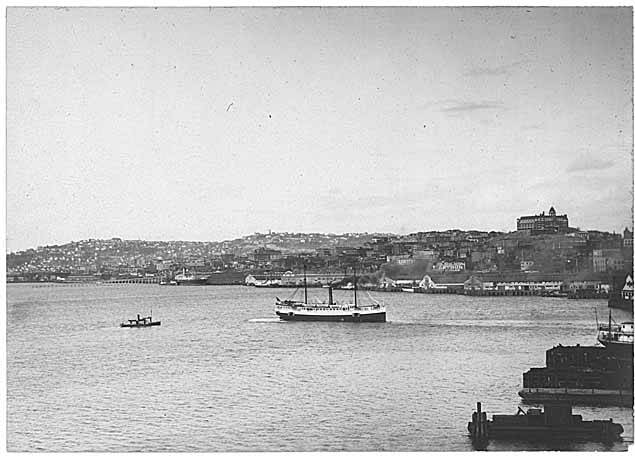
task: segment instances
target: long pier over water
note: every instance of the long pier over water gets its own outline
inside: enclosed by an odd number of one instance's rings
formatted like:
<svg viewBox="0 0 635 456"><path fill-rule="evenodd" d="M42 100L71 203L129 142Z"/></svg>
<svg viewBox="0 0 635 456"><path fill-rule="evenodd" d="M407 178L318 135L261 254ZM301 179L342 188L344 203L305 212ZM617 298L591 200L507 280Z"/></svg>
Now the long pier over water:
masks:
<svg viewBox="0 0 635 456"><path fill-rule="evenodd" d="M128 278L124 279L116 279L103 281L67 282L63 281L57 282L23 282L28 283L41 287L70 287L68 286L77 287L95 286L114 285L146 284L157 285L161 282L159 278Z"/></svg>

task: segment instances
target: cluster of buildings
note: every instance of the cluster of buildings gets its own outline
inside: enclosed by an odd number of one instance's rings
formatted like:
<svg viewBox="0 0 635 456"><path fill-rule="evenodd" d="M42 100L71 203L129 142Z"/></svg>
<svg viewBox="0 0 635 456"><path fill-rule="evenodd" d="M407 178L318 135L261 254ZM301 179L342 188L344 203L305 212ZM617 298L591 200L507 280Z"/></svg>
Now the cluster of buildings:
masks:
<svg viewBox="0 0 635 456"><path fill-rule="evenodd" d="M487 274L479 276L472 275L468 277L438 276L434 278L427 274L420 280L394 280L387 277L382 277L377 288L384 289L398 288L404 291L426 293L440 293L485 294L534 295L581 298L590 298L607 297L615 290L620 290L627 300L633 298L633 280L630 274L611 283L604 279L580 279L573 276L549 276L542 274L535 274L527 277L510 274L505 276Z"/></svg>
<svg viewBox="0 0 635 456"><path fill-rule="evenodd" d="M220 271L248 271L297 269L306 264L313 269L340 270L355 266L360 255L364 255L364 249L360 247L371 239L372 235L365 233L327 234L313 233L270 233L264 234L258 233L230 241L214 242L125 240L114 238L105 240L91 239L60 245L45 246L7 254L7 281L54 281L70 277L74 280L117 277L173 277L184 269L202 274Z"/></svg>
<svg viewBox="0 0 635 456"><path fill-rule="evenodd" d="M316 233L257 233L237 239L219 242L164 241L123 240L116 238L106 240L92 239L7 254L8 280L53 280L70 277L110 277L135 276L169 278L185 269L193 273L208 274L220 271L235 271L255 275L266 273L281 275L287 271L296 273L306 267L311 274L347 275L355 267L361 274L383 273L398 280L420 278L426 274L531 274L535 273L569 275L583 273L597 274L596 278L623 271L633 271L633 233L627 229L621 234L582 230L569 226L568 215L558 215L553 207L547 213L517 218L517 231L506 233L492 231L456 230L417 232L405 235L362 233L328 234Z"/></svg>
<svg viewBox="0 0 635 456"><path fill-rule="evenodd" d="M123 240L119 238L106 239L108 240L94 239L83 240L62 245L42 246L24 251L6 254L8 277L37 277L45 278L61 276L105 274L120 275L154 274L172 265L193 264L191 265L203 264L202 258L208 257L211 253L211 249L203 243L180 241L165 241Z"/></svg>
<svg viewBox="0 0 635 456"><path fill-rule="evenodd" d="M576 298L607 298L617 289L625 298L633 300L633 281L631 276L615 277L613 283L609 283L605 278L583 278L572 275L544 274L537 273L527 274L498 274L494 273L480 274L463 273L450 275L441 273L426 274L420 279L403 278L395 279L382 272L375 274L357 276L357 285L359 289L369 289L383 291L398 291L416 293L444 293L478 295L533 295ZM259 287L281 287L302 288L306 282L307 287L324 287L329 286L341 289L353 289L354 278L351 274L308 273L288 271L282 273L248 274L244 280L245 285Z"/></svg>

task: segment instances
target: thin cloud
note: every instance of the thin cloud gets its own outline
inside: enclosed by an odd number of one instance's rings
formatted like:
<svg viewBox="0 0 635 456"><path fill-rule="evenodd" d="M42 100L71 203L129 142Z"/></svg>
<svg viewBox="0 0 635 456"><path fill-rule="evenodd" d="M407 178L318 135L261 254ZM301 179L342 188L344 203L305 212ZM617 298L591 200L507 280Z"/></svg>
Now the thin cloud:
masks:
<svg viewBox="0 0 635 456"><path fill-rule="evenodd" d="M583 202L590 193L594 195L605 190L608 186L612 185L617 181L621 181L620 177L615 175L616 173L609 173L605 174L601 173L585 175L582 181L579 175L569 173L564 175L551 175L540 179L536 179L524 187L528 193L535 193L545 192L554 195L567 195L571 193L572 189L576 189L575 194Z"/></svg>
<svg viewBox="0 0 635 456"><path fill-rule="evenodd" d="M604 170L612 167L615 163L614 161L601 159L589 156L585 156L577 159L570 163L570 164L567 168L567 172L571 173L585 171Z"/></svg>
<svg viewBox="0 0 635 456"><path fill-rule="evenodd" d="M452 102L452 104L448 106L441 108L442 112L452 113L471 112L481 110L499 109L503 107L499 103L487 102Z"/></svg>
<svg viewBox="0 0 635 456"><path fill-rule="evenodd" d="M544 128L545 127L544 123L534 123L536 124L532 124L524 126L523 129L527 131L532 130L540 130Z"/></svg>
<svg viewBox="0 0 635 456"><path fill-rule="evenodd" d="M485 76L489 76L504 75L509 73L516 68L523 64L527 62L526 60L520 60L509 64L496 66L484 67L475 67L463 73L466 76L476 77Z"/></svg>
<svg viewBox="0 0 635 456"><path fill-rule="evenodd" d="M481 110L487 110L504 109L504 105L499 102L486 100L480 101L472 101L453 99L446 99L429 102L424 105L424 109L430 109L441 112L459 114L466 112L471 112Z"/></svg>

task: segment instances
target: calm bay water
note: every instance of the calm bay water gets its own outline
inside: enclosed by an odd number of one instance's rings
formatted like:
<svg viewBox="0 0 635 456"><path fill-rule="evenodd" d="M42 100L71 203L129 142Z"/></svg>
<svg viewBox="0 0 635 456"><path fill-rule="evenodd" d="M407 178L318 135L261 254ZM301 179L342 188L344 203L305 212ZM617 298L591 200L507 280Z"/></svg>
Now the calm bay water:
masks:
<svg viewBox="0 0 635 456"><path fill-rule="evenodd" d="M279 322L273 312L274 296L287 297L291 290L238 287L163 287L156 285L80 286L7 285L7 446L10 451L190 451L471 451L466 425L478 400L488 412L513 414L522 403L517 393L522 384L522 372L545 364L545 350L559 344L595 345L595 307L604 322L609 312L605 301L525 297L472 298L464 296L388 293L372 295L387 306L387 324ZM490 442L489 450L626 450L633 437L632 410L615 407L574 407L586 419L613 419L623 425L625 442L609 445L590 443L563 443L556 447L536 442ZM139 329L118 328L120 320L151 312L162 326ZM325 298L324 290L309 290L309 294ZM633 317L613 313L617 322ZM351 295L335 291L335 298Z"/></svg>

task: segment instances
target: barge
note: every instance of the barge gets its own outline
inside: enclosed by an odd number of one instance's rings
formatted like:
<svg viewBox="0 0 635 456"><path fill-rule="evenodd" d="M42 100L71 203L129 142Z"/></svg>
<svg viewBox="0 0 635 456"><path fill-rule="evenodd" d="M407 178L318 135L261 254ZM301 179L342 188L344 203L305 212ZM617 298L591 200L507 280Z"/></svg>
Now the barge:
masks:
<svg viewBox="0 0 635 456"><path fill-rule="evenodd" d="M546 351L546 367L533 367L523 374L523 387L518 393L525 402L537 403L552 402L569 402L575 404L612 405L632 407L633 403L633 358L623 357L603 347L597 346L559 346Z"/></svg>
<svg viewBox="0 0 635 456"><path fill-rule="evenodd" d="M615 423L611 419L605 420L584 421L581 415L573 415L571 404L545 404L544 409L532 408L525 411L519 407L517 413L513 415L493 415L492 420L487 420L487 414L481 410L481 403L477 402L477 409L472 415L472 420L468 424L468 432L473 440L482 442L491 439L508 439L525 440L530 439L553 440L578 440L611 442L620 440L624 430L622 425Z"/></svg>

